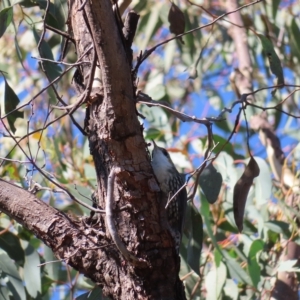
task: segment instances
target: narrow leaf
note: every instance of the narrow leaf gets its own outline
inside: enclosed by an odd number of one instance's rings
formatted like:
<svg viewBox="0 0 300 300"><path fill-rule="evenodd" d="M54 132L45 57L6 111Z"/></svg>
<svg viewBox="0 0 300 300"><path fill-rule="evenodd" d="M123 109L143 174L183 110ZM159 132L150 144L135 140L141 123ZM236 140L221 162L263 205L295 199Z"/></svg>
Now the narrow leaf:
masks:
<svg viewBox="0 0 300 300"><path fill-rule="evenodd" d="M9 292L8 288L4 286L0 286L0 300L5 300L9 299Z"/></svg>
<svg viewBox="0 0 300 300"><path fill-rule="evenodd" d="M7 114L12 111L15 110L15 111L9 114L7 117L9 125L13 133L15 133L16 129L14 125L15 122L17 118L22 118L24 117L24 113L14 109L16 109L16 108L20 101L18 97L9 85L6 79L4 77L5 83L5 92L4 96L5 108L5 113Z"/></svg>
<svg viewBox="0 0 300 300"><path fill-rule="evenodd" d="M61 68L56 64L52 62L46 61L40 62L43 67L50 80L51 81L57 78L61 73ZM44 58L51 60L55 60L51 49L48 43L44 40L41 41L39 52L40 50L40 55L43 59ZM39 35L34 26L33 31L34 37L37 44L38 44L40 39Z"/></svg>
<svg viewBox="0 0 300 300"><path fill-rule="evenodd" d="M292 259L294 260L290 260L282 261L280 262L278 267L277 272L300 272L299 267L297 267L297 264L298 260L296 259Z"/></svg>
<svg viewBox="0 0 300 300"><path fill-rule="evenodd" d="M220 266L218 268L215 266L211 269L209 273L205 276L205 284L207 292L206 299L209 300L214 300L219 299L224 285L226 280L227 271L225 266L224 263L220 262Z"/></svg>
<svg viewBox="0 0 300 300"><path fill-rule="evenodd" d="M13 8L11 7L6 7L8 8L4 8L1 12L0 10L0 39L4 33L11 22L12 21L13 13Z"/></svg>
<svg viewBox="0 0 300 300"><path fill-rule="evenodd" d="M22 1L18 1L14 3L15 4L13 5L18 4L27 8L36 6L39 4L36 1L32 0L20 0Z"/></svg>
<svg viewBox="0 0 300 300"><path fill-rule="evenodd" d="M230 278L232 278L241 282L243 282L249 285L251 285L251 280L248 274L240 265L236 260L229 256L229 254L225 251L223 251L223 254L226 260L225 262L230 274Z"/></svg>
<svg viewBox="0 0 300 300"><path fill-rule="evenodd" d="M272 12L273 18L275 21L276 17L278 11L279 5L281 1L279 0L273 0L272 3Z"/></svg>
<svg viewBox="0 0 300 300"><path fill-rule="evenodd" d="M298 52L300 52L300 41L299 37L300 35L300 31L296 21L293 17L290 28L291 34L291 38ZM299 59L299 56L298 57Z"/></svg>
<svg viewBox="0 0 300 300"><path fill-rule="evenodd" d="M291 235L291 233L289 229L289 224L285 222L281 221L269 221L264 223L265 226L272 231L279 234L283 234L284 238L289 239Z"/></svg>
<svg viewBox="0 0 300 300"><path fill-rule="evenodd" d="M253 283L253 285L257 288L260 281L261 272L260 267L257 260L256 255L257 253L263 249L264 245L263 241L261 240L255 240L251 245L248 257L248 268L249 274Z"/></svg>
<svg viewBox="0 0 300 300"><path fill-rule="evenodd" d="M20 244L20 239L14 234L8 231L0 235L0 248L4 250L8 254L10 258L17 262L19 265L23 265L24 261L24 252ZM4 228L0 227L0 231L4 230L2 229Z"/></svg>
<svg viewBox="0 0 300 300"><path fill-rule="evenodd" d="M238 285L233 281L235 280L230 279L226 279L226 282L223 290L225 295L224 299L237 300L239 299L239 294Z"/></svg>
<svg viewBox="0 0 300 300"><path fill-rule="evenodd" d="M254 157L260 169L260 173L258 177L255 180L255 193L256 205L260 206L264 204L270 199L272 192L273 185L272 180L272 176L269 165L267 163L263 158L258 157Z"/></svg>
<svg viewBox="0 0 300 300"><path fill-rule="evenodd" d="M15 39L14 37L16 51L18 58L23 68L26 70L25 66L23 65L23 61L22 52L17 39L15 35Z"/></svg>
<svg viewBox="0 0 300 300"><path fill-rule="evenodd" d="M243 227L243 220L245 207L248 194L251 187L253 183L254 178L258 176L260 172L260 170L254 158L252 156L241 177L236 184L234 188L233 202L234 214L234 218L237 226L240 232L242 231Z"/></svg>
<svg viewBox="0 0 300 300"><path fill-rule="evenodd" d="M280 60L275 51L272 43L268 38L260 34L258 34L259 39L260 38L263 48L264 51L268 58L270 66L271 71L277 78L277 84L279 85L283 85L284 83L283 71L282 68Z"/></svg>
<svg viewBox="0 0 300 300"><path fill-rule="evenodd" d="M191 210L190 208L191 213L191 228L188 246L187 253L187 260L191 268L200 276L200 262L202 246L203 238L203 223L202 218L199 212L191 205Z"/></svg>
<svg viewBox="0 0 300 300"><path fill-rule="evenodd" d="M0 256L0 269L2 273L2 277L6 277L6 275L8 279L7 286L10 291L13 295L13 299L18 300L25 300L26 298L25 290L23 284L22 280L15 265L12 260L8 257L6 253L1 253Z"/></svg>
<svg viewBox="0 0 300 300"><path fill-rule="evenodd" d="M42 293L41 292L41 269L37 266L40 264L40 260L39 256L37 252L27 241L23 241L22 244L25 250L25 257L24 274L27 274L24 278L26 288L28 292L33 298L37 298L38 294Z"/></svg>

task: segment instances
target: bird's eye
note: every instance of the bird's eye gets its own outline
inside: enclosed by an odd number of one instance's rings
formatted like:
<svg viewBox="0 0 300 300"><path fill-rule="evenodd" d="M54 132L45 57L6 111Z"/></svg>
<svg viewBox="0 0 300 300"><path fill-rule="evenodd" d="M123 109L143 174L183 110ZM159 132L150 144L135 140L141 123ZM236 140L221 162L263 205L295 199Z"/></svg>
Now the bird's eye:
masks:
<svg viewBox="0 0 300 300"><path fill-rule="evenodd" d="M168 152L166 151L168 150L162 149L163 154L167 157L169 156Z"/></svg>

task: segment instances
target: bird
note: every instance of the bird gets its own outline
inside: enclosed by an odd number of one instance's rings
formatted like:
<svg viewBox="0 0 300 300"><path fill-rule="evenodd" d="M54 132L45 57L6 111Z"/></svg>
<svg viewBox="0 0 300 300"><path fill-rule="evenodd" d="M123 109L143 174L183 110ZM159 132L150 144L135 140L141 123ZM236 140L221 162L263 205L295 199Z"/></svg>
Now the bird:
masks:
<svg viewBox="0 0 300 300"><path fill-rule="evenodd" d="M156 178L159 184L161 191L161 200L165 205L167 212L167 218L171 233L174 240L177 253L179 253L180 244L181 242L184 224L185 215L187 204L187 192L185 186L185 178L184 174L179 173L170 157L170 156L167 150L161 147L157 146L155 142L152 140L154 148L152 152L152 159L151 164Z"/></svg>

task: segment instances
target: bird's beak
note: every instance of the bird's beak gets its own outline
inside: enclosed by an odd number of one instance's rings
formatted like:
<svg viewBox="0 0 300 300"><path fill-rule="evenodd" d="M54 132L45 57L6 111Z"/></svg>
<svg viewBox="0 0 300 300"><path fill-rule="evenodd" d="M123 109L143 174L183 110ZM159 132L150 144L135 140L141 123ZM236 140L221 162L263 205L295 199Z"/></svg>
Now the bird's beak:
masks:
<svg viewBox="0 0 300 300"><path fill-rule="evenodd" d="M152 140L154 148L158 147L157 146L154 140Z"/></svg>

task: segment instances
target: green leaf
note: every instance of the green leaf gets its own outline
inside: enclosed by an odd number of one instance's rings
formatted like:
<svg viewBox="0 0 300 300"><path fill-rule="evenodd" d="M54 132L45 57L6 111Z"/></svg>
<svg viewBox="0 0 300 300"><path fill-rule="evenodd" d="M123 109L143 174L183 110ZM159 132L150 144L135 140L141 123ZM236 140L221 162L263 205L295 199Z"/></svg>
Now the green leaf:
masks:
<svg viewBox="0 0 300 300"><path fill-rule="evenodd" d="M195 207L189 203L191 215L191 228L188 246L187 253L187 260L192 269L200 276L200 263L202 246L203 238L203 223L202 218L199 212L200 211L197 211Z"/></svg>
<svg viewBox="0 0 300 300"><path fill-rule="evenodd" d="M43 276L41 280L42 280L42 295L46 295L46 294L49 290L53 283L55 283L57 282L53 280L46 276ZM54 264L56 264L55 262Z"/></svg>
<svg viewBox="0 0 300 300"><path fill-rule="evenodd" d="M221 294L226 280L227 272L226 268L223 262L220 262L220 264L218 268L214 266L205 277L205 284L207 292L206 299L207 300L215 300L220 299Z"/></svg>
<svg viewBox="0 0 300 300"><path fill-rule="evenodd" d="M20 0L22 1L18 1L14 3L15 4L13 5L18 4L20 5L28 8L29 7L33 7L38 5L36 1L32 0Z"/></svg>
<svg viewBox="0 0 300 300"><path fill-rule="evenodd" d="M53 0L55 1L49 2L49 4L48 13L46 17L46 24L52 27L56 28L60 30L64 30L66 20L66 16L65 12L64 7L60 0ZM44 10L46 9L47 5L47 1L45 0L38 0L37 3L38 3L40 8Z"/></svg>
<svg viewBox="0 0 300 300"><path fill-rule="evenodd" d="M189 236L183 235L183 239L181 244L180 247L180 258L181 256L180 271L179 275L180 277L184 276L192 271L191 268L187 262L187 248ZM187 294L191 293L199 279L199 276L195 273L191 274L193 275L187 277L184 283ZM189 210L191 206L188 206L187 210Z"/></svg>
<svg viewBox="0 0 300 300"><path fill-rule="evenodd" d="M216 249L214 251L214 258L217 269L220 265L220 263L222 259L222 256L220 252Z"/></svg>
<svg viewBox="0 0 300 300"><path fill-rule="evenodd" d="M204 170L201 174L199 179L199 183L202 190L206 197L207 201L211 204L215 203L217 201L220 190L222 186L222 182L223 182L222 176L215 168L211 162Z"/></svg>
<svg viewBox="0 0 300 300"><path fill-rule="evenodd" d="M26 276L24 276L25 285L29 295L35 298L41 293L41 270L39 266L38 266L40 263L40 259L39 255L35 249L26 241L22 241L22 244L25 250L25 257L24 274L26 274Z"/></svg>
<svg viewBox="0 0 300 300"><path fill-rule="evenodd" d="M227 143L227 140L224 138L218 135L213 135L213 139L215 143L215 144L219 144L214 148L214 153L219 153L221 150L225 152L231 156L235 159L242 159L245 157L241 155L234 152L233 144L231 142ZM224 147L223 149L223 145L225 145ZM235 145L235 149L237 148Z"/></svg>
<svg viewBox="0 0 300 300"><path fill-rule="evenodd" d="M262 250L264 247L264 242L261 240L255 240L251 245L248 257L248 268L249 274L253 283L253 285L257 288L260 281L261 276L261 272L260 267L257 260L256 256L258 252Z"/></svg>
<svg viewBox="0 0 300 300"><path fill-rule="evenodd" d="M232 226L231 223L230 223L226 220L225 220L220 224L219 223L218 228L224 231L225 231L237 234L238 233L239 233L237 228L235 227L237 226ZM228 212L229 211L225 212L227 214ZM232 220L233 222L233 217ZM233 216L233 213L232 214Z"/></svg>
<svg viewBox="0 0 300 300"><path fill-rule="evenodd" d="M223 251L224 256L226 260L225 262L230 274L230 278L234 279L247 284L251 286L252 285L251 280L249 276L246 272L240 265L236 260L229 256L229 255L227 252Z"/></svg>
<svg viewBox="0 0 300 300"><path fill-rule="evenodd" d="M232 192L235 184L238 179L238 176L236 167L234 165L234 161L232 157L228 154L225 152L220 152L217 158L214 163L214 167L220 172L223 179L223 180L229 188L229 191L232 190Z"/></svg>
<svg viewBox="0 0 300 300"><path fill-rule="evenodd" d="M277 271L278 272L300 272L300 270L298 266L297 265L298 260L297 259L293 259L293 260L280 261Z"/></svg>
<svg viewBox="0 0 300 300"><path fill-rule="evenodd" d="M23 68L26 69L23 64L23 59L22 52L17 39L15 35L15 40L14 38L15 44L16 52L19 60Z"/></svg>
<svg viewBox="0 0 300 300"><path fill-rule="evenodd" d="M50 81L52 81L58 77L61 73L61 68L56 64L52 62L46 61L40 62L43 67ZM47 42L45 40L41 40L39 52L40 50L40 56L45 59L54 60L54 57L51 49ZM38 44L40 40L40 37L35 28L34 26L33 28L33 32L36 43Z"/></svg>
<svg viewBox="0 0 300 300"><path fill-rule="evenodd" d="M295 18L292 18L291 26L290 27L291 35L291 39L294 45L297 50L297 52L300 52L300 41L299 37L300 35L300 31L296 21Z"/></svg>
<svg viewBox="0 0 300 300"><path fill-rule="evenodd" d="M50 277L49 280L58 281L59 277L59 272L62 266L62 263L60 262L56 262L54 263L49 263L45 265L45 269L49 277ZM46 262L53 261L54 261L57 259L54 255L52 250L49 247L45 246L44 246L44 258ZM44 285L43 283L42 287Z"/></svg>
<svg viewBox="0 0 300 300"><path fill-rule="evenodd" d="M0 300L5 300L9 299L9 291L7 287L5 286L0 286Z"/></svg>
<svg viewBox="0 0 300 300"><path fill-rule="evenodd" d="M271 2L272 8L272 13L274 20L275 20L277 13L279 5L281 1L279 0L274 0Z"/></svg>
<svg viewBox="0 0 300 300"><path fill-rule="evenodd" d="M5 32L7 28L10 24L12 20L13 14L13 8L11 7L7 7L0 11L0 39L4 33Z"/></svg>
<svg viewBox="0 0 300 300"><path fill-rule="evenodd" d="M2 252L0 255L0 269L2 272L2 277L7 277L8 279L7 286L11 293L12 293L13 297L14 300L25 300L26 298L25 290L23 284L23 282L13 261L9 258L7 254Z"/></svg>
<svg viewBox="0 0 300 300"><path fill-rule="evenodd" d="M144 30L144 37L142 42L140 45L140 49L143 50L147 48L149 42L152 38L154 34L157 30L162 24L160 17L160 15L161 5L155 5L157 6L153 6L150 12L149 16L147 20L146 28Z"/></svg>
<svg viewBox="0 0 300 300"><path fill-rule="evenodd" d="M237 284L231 279L226 279L226 281L223 291L224 289L224 293L227 297L226 299L234 300L238 300L239 292Z"/></svg>
<svg viewBox="0 0 300 300"><path fill-rule="evenodd" d="M150 140L158 140L162 135L161 131L155 128L151 128L151 127L146 131L146 135L145 139Z"/></svg>
<svg viewBox="0 0 300 300"><path fill-rule="evenodd" d="M259 39L260 38L263 48L264 51L268 58L270 66L271 71L277 78L277 84L280 85L284 84L284 81L283 72L280 60L275 51L272 43L268 38L260 34L258 34Z"/></svg>
<svg viewBox="0 0 300 300"><path fill-rule="evenodd" d="M272 189L273 185L272 180L272 175L269 166L265 160L259 157L256 156L254 157L259 167L260 171L260 173L258 177L254 179L255 189L255 195L256 205L260 206L261 205L266 203L270 198L272 194Z"/></svg>
<svg viewBox="0 0 300 300"><path fill-rule="evenodd" d="M19 110L15 110L18 105L20 101L18 97L9 85L6 79L4 77L5 85L4 101L5 103L5 113L7 114L12 111L14 111L8 115L7 118L9 125L13 133L13 135L16 131L14 124L17 118L23 118L24 116L24 112L20 112Z"/></svg>
<svg viewBox="0 0 300 300"><path fill-rule="evenodd" d="M285 239L286 238L289 239L291 235L291 233L289 229L289 224L285 222L281 221L269 221L264 223L266 227L276 233L283 234Z"/></svg>
<svg viewBox="0 0 300 300"><path fill-rule="evenodd" d="M24 252L21 246L19 238L14 234L8 231L0 235L0 248L4 250L8 254L10 258L16 261L19 265L23 265L24 261ZM0 231L4 229L0 227Z"/></svg>
<svg viewBox="0 0 300 300"><path fill-rule="evenodd" d="M212 243L217 250L223 255L223 253L218 243L217 242L216 237L212 229L212 225L210 219L211 211L210 213L209 205L208 201L201 201L200 212L204 220L204 225L205 223L206 229L208 234L211 239Z"/></svg>
<svg viewBox="0 0 300 300"><path fill-rule="evenodd" d="M89 205L92 205L92 202L90 198L91 194L92 194L91 189L83 186L74 186L74 184L67 184L66 186L71 193L77 198L83 202ZM90 214L90 210L76 203L70 203L72 204L67 204L67 206L63 206L59 208L63 210L67 208L69 212L70 211L71 211L76 214L80 214L81 215L83 211L85 215L89 215Z"/></svg>

